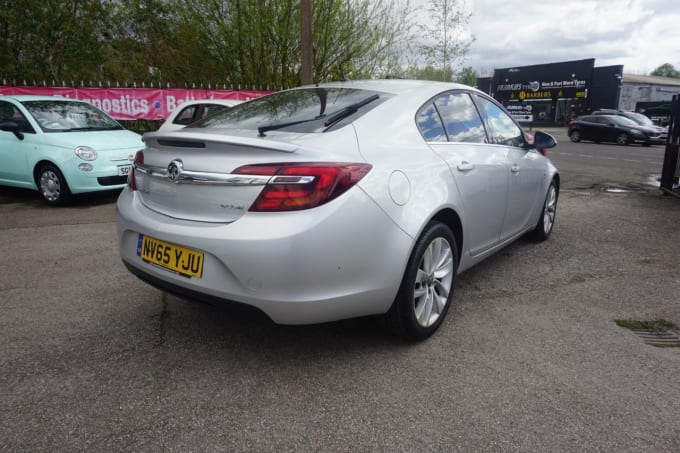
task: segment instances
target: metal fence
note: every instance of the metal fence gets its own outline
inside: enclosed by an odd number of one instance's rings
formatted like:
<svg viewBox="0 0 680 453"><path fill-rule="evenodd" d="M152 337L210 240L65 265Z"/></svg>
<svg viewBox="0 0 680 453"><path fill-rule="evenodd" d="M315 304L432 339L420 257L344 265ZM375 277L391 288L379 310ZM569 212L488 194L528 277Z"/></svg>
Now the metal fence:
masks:
<svg viewBox="0 0 680 453"><path fill-rule="evenodd" d="M680 176L680 161L679 157L680 147L680 95L674 95L672 100L671 115L669 126L669 131L668 140L666 147L662 172L661 185L661 190L668 193L672 193L676 194L679 188L678 183Z"/></svg>

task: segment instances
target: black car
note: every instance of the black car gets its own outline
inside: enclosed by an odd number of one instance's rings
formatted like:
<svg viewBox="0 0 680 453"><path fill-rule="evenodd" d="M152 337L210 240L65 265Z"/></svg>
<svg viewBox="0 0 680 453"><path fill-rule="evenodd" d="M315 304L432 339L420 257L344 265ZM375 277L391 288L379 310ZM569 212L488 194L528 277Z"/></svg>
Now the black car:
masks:
<svg viewBox="0 0 680 453"><path fill-rule="evenodd" d="M629 119L622 116L612 115L587 115L577 117L569 127L568 134L572 142L579 142L582 140L589 140L597 143L602 142L612 142L622 145L626 145L630 143L640 143L644 146L663 143L665 140L660 131L655 128L640 125Z"/></svg>
<svg viewBox="0 0 680 453"><path fill-rule="evenodd" d="M594 115L613 115L625 117L631 120L639 125L648 127L659 132L664 143L667 140L668 128L657 125L648 117L644 114L630 111L607 109L602 109L591 112Z"/></svg>

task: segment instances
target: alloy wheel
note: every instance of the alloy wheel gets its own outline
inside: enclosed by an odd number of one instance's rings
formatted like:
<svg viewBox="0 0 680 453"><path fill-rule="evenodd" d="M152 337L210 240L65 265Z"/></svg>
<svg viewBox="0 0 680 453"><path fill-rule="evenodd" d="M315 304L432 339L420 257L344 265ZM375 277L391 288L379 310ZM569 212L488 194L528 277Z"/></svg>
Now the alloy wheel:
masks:
<svg viewBox="0 0 680 453"><path fill-rule="evenodd" d="M422 327L429 327L436 323L440 316L444 311L447 304L454 276L454 261L451 246L447 240L441 237L436 237L429 245L424 253L418 268L414 288L414 307L416 320Z"/></svg>
<svg viewBox="0 0 680 453"><path fill-rule="evenodd" d="M544 232L547 234L551 232L555 219L557 203L557 192L555 186L551 185L548 193L544 207L543 214L543 224Z"/></svg>

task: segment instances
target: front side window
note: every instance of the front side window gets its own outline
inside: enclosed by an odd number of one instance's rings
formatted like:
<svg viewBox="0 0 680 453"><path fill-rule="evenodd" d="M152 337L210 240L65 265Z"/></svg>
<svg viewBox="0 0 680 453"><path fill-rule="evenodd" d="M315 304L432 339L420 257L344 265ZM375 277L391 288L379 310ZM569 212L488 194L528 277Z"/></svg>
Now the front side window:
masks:
<svg viewBox="0 0 680 453"><path fill-rule="evenodd" d="M188 106L181 110L173 122L174 124L187 125L193 122L193 119L197 108L196 104L191 106Z"/></svg>
<svg viewBox="0 0 680 453"><path fill-rule="evenodd" d="M521 129L512 119L509 115L504 112L500 107L488 99L477 95L476 98L487 120L492 138L492 143L508 146L519 147L523 147L525 143L524 135Z"/></svg>
<svg viewBox="0 0 680 453"><path fill-rule="evenodd" d="M19 111L17 107L8 102L0 101L0 122L14 122L18 124L20 132L29 133L35 133L32 126L28 122L23 114Z"/></svg>

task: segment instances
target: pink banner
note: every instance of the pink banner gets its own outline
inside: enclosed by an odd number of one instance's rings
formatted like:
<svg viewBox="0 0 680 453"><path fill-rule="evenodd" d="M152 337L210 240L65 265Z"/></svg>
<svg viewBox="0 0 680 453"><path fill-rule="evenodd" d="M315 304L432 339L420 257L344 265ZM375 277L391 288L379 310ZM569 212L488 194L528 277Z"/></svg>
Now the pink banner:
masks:
<svg viewBox="0 0 680 453"><path fill-rule="evenodd" d="M0 86L0 95L32 95L51 96L56 95L87 102L99 108L117 120L134 120L138 119L151 120L164 120L172 110L182 103L189 100L217 99L249 100L271 93L267 91L217 90L193 89L162 89L84 88L36 87L12 87Z"/></svg>

